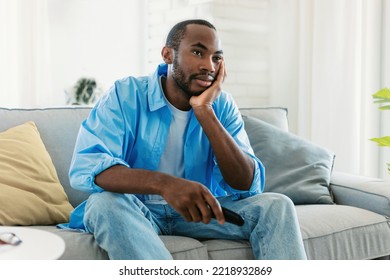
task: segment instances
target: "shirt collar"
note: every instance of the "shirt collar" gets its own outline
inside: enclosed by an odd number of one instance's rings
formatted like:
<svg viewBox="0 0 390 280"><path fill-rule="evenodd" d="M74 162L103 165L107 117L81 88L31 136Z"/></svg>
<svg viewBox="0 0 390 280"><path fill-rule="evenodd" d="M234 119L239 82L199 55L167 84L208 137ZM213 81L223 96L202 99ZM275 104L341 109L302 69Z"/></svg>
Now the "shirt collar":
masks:
<svg viewBox="0 0 390 280"><path fill-rule="evenodd" d="M153 111L157 110L165 106L167 106L162 89L160 86L159 81L160 76L167 76L168 69L168 65L164 63L159 65L158 66L155 72L149 76L148 81L148 101L150 110Z"/></svg>

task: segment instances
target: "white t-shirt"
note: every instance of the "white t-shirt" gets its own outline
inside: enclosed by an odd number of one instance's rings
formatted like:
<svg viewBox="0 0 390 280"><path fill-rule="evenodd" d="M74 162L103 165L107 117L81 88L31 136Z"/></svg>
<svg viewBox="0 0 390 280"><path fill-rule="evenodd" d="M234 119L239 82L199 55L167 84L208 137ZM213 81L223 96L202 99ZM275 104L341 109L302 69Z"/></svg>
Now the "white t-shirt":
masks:
<svg viewBox="0 0 390 280"><path fill-rule="evenodd" d="M169 134L167 139L166 146L159 165L157 171L172 175L178 177L184 177L184 147L186 132L191 112L192 111L182 111L173 106L165 97L165 99L170 109L172 114L172 118L170 126ZM166 201L159 195L147 195L147 203L151 203L166 204ZM161 86L161 77L160 79L160 88Z"/></svg>

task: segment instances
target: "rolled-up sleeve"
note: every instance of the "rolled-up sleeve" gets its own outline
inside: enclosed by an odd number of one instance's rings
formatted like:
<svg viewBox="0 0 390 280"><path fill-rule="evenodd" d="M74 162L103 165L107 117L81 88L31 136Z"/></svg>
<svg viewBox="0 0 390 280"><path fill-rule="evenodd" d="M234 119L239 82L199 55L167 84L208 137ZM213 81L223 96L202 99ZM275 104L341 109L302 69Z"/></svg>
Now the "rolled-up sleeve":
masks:
<svg viewBox="0 0 390 280"><path fill-rule="evenodd" d="M264 168L262 164L258 160L254 159L255 164L254 173L252 184L249 190L240 190L233 188L229 185L222 179L219 183L224 188L227 193L227 194L231 195L232 200L237 200L249 197L258 194L262 193L264 189Z"/></svg>
<svg viewBox="0 0 390 280"><path fill-rule="evenodd" d="M81 125L76 142L73 156L70 168L69 175L71 186L76 189L89 193L102 192L102 188L95 184L95 176L114 165L123 165L129 167L129 165L124 159L124 137L125 131L124 122L118 97L114 86L109 91L96 105L91 111L89 116Z"/></svg>

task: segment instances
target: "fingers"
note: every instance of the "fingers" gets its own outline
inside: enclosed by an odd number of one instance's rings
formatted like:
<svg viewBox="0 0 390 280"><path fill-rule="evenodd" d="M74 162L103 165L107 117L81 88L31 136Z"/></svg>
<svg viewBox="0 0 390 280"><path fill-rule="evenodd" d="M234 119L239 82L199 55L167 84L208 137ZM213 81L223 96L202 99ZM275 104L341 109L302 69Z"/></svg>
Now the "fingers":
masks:
<svg viewBox="0 0 390 280"><path fill-rule="evenodd" d="M202 222L206 224L210 222L212 218L215 218L219 224L224 224L225 220L221 207L218 201L210 192L206 192L199 201L193 201L193 203L189 203L184 207L182 209L178 209L178 211L184 218L188 222Z"/></svg>
<svg viewBox="0 0 390 280"><path fill-rule="evenodd" d="M206 203L198 204L197 207L188 208L182 215L187 222L202 222L206 224L210 223L211 219L215 217L215 218L219 224L224 224L225 220L222 210L218 202L213 204L214 206L212 207L208 204Z"/></svg>
<svg viewBox="0 0 390 280"><path fill-rule="evenodd" d="M215 217L215 218L219 224L224 224L225 220L221 207L218 201L215 197L210 194L209 196L205 197L207 205L208 211L211 215L211 217ZM203 217L207 218L210 216L205 216ZM211 213L210 211L211 209Z"/></svg>
<svg viewBox="0 0 390 280"><path fill-rule="evenodd" d="M178 206L175 207L172 205L181 216L188 222L198 222L202 221L202 216L199 210L198 209L196 204L194 204L186 203L186 205Z"/></svg>
<svg viewBox="0 0 390 280"><path fill-rule="evenodd" d="M222 85L224 82L227 74L226 73L226 69L224 60L222 60L220 64L220 67L217 75L216 80L211 87L214 92L216 98L222 90Z"/></svg>
<svg viewBox="0 0 390 280"><path fill-rule="evenodd" d="M211 193L208 188L207 188L201 184L195 182L184 180L179 180L174 184L170 185L170 188L164 188L163 196L168 203L188 222L202 222L208 224L214 216L219 223L223 224L225 221L219 202Z"/></svg>
<svg viewBox="0 0 390 280"><path fill-rule="evenodd" d="M220 90L220 88L225 79L226 73L225 62L222 60L220 64L220 66L217 74L216 79L212 86L211 87L215 88Z"/></svg>
<svg viewBox="0 0 390 280"><path fill-rule="evenodd" d="M188 209L189 212L191 216L191 220L189 221L194 222L203 222L203 217L201 212L197 206L196 204L195 206Z"/></svg>
<svg viewBox="0 0 390 280"><path fill-rule="evenodd" d="M199 210L200 218L203 223L207 224L212 220L210 219L215 218L219 224L223 224L225 221L224 215L223 215L221 207L217 199L211 194L209 190L205 188L205 190L203 194L203 199L197 203L197 209Z"/></svg>
<svg viewBox="0 0 390 280"><path fill-rule="evenodd" d="M219 70L217 79L221 81L221 83L223 83L227 75L225 64L225 62L226 61L222 60L220 65L220 69Z"/></svg>
<svg viewBox="0 0 390 280"><path fill-rule="evenodd" d="M223 81L226 79L227 75L227 71L225 66L225 62L223 60L223 66L224 72Z"/></svg>

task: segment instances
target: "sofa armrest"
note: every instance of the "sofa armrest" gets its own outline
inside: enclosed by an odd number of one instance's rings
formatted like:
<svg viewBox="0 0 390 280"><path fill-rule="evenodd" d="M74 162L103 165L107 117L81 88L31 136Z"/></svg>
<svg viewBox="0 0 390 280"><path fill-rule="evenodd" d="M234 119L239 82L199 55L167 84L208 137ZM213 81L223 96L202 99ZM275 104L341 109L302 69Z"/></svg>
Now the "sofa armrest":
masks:
<svg viewBox="0 0 390 280"><path fill-rule="evenodd" d="M361 176L338 172L333 172L331 179L330 187L336 204L353 206L372 211L390 218L390 181L386 181L381 179Z"/></svg>

